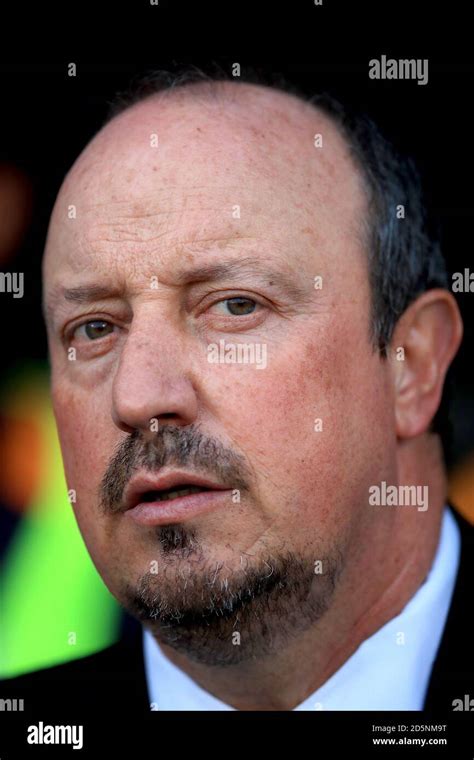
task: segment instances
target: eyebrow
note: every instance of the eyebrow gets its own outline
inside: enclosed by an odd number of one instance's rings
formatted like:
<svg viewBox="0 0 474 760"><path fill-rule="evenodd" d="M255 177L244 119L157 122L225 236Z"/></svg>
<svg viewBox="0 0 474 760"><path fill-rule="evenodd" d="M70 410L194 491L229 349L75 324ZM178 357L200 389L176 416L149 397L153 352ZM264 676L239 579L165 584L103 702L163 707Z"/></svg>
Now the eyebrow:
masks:
<svg viewBox="0 0 474 760"><path fill-rule="evenodd" d="M213 265L206 265L189 271L178 276L177 280L178 284L188 284L198 282L213 281L218 282L236 274L243 276L252 276L256 274L270 280L269 284L274 284L285 290L294 300L308 295L309 288L303 286L294 281L292 276L273 266L273 262L263 259L256 259L249 257L243 257L237 260L226 261Z"/></svg>
<svg viewBox="0 0 474 760"><path fill-rule="evenodd" d="M281 270L273 267L264 260L256 260L250 257L244 257L240 259L198 267L178 275L176 282L180 285L186 285L201 282L213 281L218 282L236 274L249 277L256 275L269 279L269 285L275 285L281 288L294 300L300 300L308 297L311 291L309 286L304 286L294 281L292 277ZM119 289L104 285L93 284L60 289L58 296L63 297L66 301L78 304L88 304L96 301L108 299L122 295ZM45 303L43 311L47 322L51 321L52 303ZM51 301L56 300L56 296L52 296Z"/></svg>
<svg viewBox="0 0 474 760"><path fill-rule="evenodd" d="M108 286L98 285L78 286L71 288L56 288L50 295L45 297L42 304L43 313L46 324L52 324L53 309L54 305L61 297L70 302L81 304L85 304L100 300L104 300L115 296L119 298L119 291Z"/></svg>

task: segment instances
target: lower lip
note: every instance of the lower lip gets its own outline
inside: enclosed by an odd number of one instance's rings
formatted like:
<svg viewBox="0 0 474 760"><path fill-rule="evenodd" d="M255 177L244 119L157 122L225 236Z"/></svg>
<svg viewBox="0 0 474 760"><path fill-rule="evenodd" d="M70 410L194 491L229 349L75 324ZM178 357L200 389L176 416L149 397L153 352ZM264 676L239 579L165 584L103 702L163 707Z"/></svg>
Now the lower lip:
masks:
<svg viewBox="0 0 474 760"><path fill-rule="evenodd" d="M179 522L203 515L214 510L219 507L231 504L231 490L212 490L191 494L170 500L140 503L124 513L139 525L152 526L174 522Z"/></svg>

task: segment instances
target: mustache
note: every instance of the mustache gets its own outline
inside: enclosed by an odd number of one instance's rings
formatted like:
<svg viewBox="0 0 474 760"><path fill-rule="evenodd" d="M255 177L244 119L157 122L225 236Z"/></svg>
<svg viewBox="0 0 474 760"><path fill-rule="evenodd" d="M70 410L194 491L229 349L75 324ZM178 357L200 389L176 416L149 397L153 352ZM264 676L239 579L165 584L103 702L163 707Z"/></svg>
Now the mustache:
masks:
<svg viewBox="0 0 474 760"><path fill-rule="evenodd" d="M102 513L108 514L120 511L123 503L125 488L135 472L142 469L154 474L167 465L181 467L207 475L230 487L248 492L252 478L250 469L243 455L225 447L221 442L207 437L196 427L181 427L163 426L150 438L144 438L140 431L134 431L120 442L104 473L99 489L99 505Z"/></svg>

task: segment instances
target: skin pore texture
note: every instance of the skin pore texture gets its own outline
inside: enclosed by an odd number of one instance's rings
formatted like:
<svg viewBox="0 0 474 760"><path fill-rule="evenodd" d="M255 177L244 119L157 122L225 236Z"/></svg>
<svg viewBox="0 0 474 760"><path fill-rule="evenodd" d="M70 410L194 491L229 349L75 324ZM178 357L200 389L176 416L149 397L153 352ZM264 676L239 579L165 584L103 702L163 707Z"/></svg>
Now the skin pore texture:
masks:
<svg viewBox="0 0 474 760"><path fill-rule="evenodd" d="M371 333L367 245L364 236L367 202L361 174L337 128L327 116L292 96L256 85L221 83L218 98L194 85L164 96L154 95L113 118L90 142L66 177L53 210L44 257L44 297L52 371L52 395L68 486L76 490L75 514L88 551L106 585L124 607L151 629L166 656L209 692L237 709L292 710L328 679L365 639L400 612L427 576L437 545L446 485L440 440L427 430L440 402L444 376L461 340L461 320L453 297L445 290L429 290L410 305L397 324L391 347L404 347L404 362L391 351L384 360L374 348ZM127 484L138 470L156 474L176 469L204 476L229 488L229 500L205 514L165 525L145 526L130 520L122 505ZM429 486L429 509L369 505L369 487L382 483ZM208 345L221 342L265 345L267 365L208 362ZM315 149L314 134L323 134L323 149ZM246 299L239 311L229 299Z"/></svg>

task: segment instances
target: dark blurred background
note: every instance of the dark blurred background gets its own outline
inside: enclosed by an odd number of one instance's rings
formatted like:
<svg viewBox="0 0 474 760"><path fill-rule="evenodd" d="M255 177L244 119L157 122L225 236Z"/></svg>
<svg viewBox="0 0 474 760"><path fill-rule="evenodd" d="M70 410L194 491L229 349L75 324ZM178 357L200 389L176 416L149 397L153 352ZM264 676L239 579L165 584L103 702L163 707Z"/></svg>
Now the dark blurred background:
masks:
<svg viewBox="0 0 474 760"><path fill-rule="evenodd" d="M56 435L49 405L46 341L41 314L41 260L49 216L62 179L79 153L105 120L109 102L117 91L127 89L132 79L157 68L176 69L190 62L206 71L209 61L170 58L147 64L88 64L77 61L76 77L68 77L68 63L0 65L3 114L0 125L0 272L24 272L24 296L15 300L10 293L0 293L2 377L0 387L0 554L3 558L0 676L28 670L94 651L116 639L124 622L119 609L99 578L83 546L68 503ZM388 50L368 45L341 61L341 56L316 50L311 63L276 63L252 58L248 64L273 73L278 71L309 94L325 90L367 112L401 151L414 157L424 180L429 211L440 224L443 248L450 273L473 269L470 234L474 223L473 149L471 103L474 65L402 46ZM474 292L457 295L466 328L463 344L454 366L452 416L454 427L453 446L448 458L451 498L460 511L474 522L474 366L472 361ZM429 57L429 83L422 87L414 81L375 81L368 78L368 60L385 52L396 58ZM226 71L238 60L245 79L246 61L238 58L213 59Z"/></svg>

